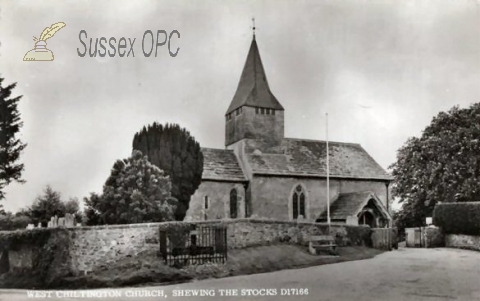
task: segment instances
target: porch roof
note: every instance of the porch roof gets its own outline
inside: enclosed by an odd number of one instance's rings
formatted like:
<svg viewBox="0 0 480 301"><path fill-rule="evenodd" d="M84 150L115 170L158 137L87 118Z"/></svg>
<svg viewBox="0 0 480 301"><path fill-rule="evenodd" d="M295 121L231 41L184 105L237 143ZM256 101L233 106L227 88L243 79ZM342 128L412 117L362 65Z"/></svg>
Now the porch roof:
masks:
<svg viewBox="0 0 480 301"><path fill-rule="evenodd" d="M330 207L330 220L346 220L348 216L357 216L364 208L370 200L373 200L375 206L383 217L388 220L392 219L391 215L388 212L385 207L375 193L370 191L365 192L341 193L337 197L332 203ZM319 217L320 220L327 220L327 209Z"/></svg>

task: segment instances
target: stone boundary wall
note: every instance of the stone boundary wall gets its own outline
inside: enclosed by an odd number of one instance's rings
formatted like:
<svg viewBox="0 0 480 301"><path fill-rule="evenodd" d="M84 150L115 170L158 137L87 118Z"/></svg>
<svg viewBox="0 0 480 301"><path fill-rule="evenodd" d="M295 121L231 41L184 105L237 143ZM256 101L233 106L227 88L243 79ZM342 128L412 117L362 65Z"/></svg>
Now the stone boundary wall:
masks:
<svg viewBox="0 0 480 301"><path fill-rule="evenodd" d="M62 246L63 250L68 250L68 262L56 263L69 266L72 273L77 274L87 273L114 265L120 260L131 257L145 258L147 260L162 260L157 255L159 248L159 230L176 224L185 226L185 222L166 222L164 223L154 223L96 226L65 228L68 233L68 245ZM327 234L329 225L322 223L314 223L302 221L282 221L244 218L246 219L219 220L190 222L198 227L205 226L222 225L227 227L227 243L229 249L233 249L265 245L276 243L285 243L307 245L309 236ZM338 245L368 245L371 233L369 226L353 226L342 224L330 224L330 235L334 236ZM23 258L20 260L14 250L9 250L14 266L30 261ZM22 253L26 250L22 246Z"/></svg>
<svg viewBox="0 0 480 301"><path fill-rule="evenodd" d="M72 261L72 271L79 273L91 271L114 264L120 259L139 255L144 256L155 256L159 250L159 229L170 225L181 224L185 222L167 222L163 223L153 223L103 226L81 227L67 229L71 232L72 242L70 250ZM230 220L206 221L193 222L197 227L215 225L223 225L227 227L227 244L229 249L233 249L265 245L273 243L289 243L307 245L309 235L328 234L328 225L321 223L282 221L255 219L234 219ZM370 236L370 228L363 226L351 226L343 224L331 224L330 234L336 237L338 245L360 245L369 244L365 240L366 235Z"/></svg>
<svg viewBox="0 0 480 301"><path fill-rule="evenodd" d="M480 236L475 236L459 234L449 234L445 235L445 241L446 247L460 248L473 250L480 251Z"/></svg>

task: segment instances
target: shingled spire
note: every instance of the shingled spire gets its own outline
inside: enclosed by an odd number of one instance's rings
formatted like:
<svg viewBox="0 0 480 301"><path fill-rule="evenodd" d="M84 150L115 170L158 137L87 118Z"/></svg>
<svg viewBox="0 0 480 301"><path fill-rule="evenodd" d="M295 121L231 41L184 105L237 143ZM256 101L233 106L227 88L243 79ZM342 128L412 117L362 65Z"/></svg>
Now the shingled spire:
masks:
<svg viewBox="0 0 480 301"><path fill-rule="evenodd" d="M226 119L225 144L228 147L233 147L236 142L245 139L260 139L271 145L279 145L284 137L284 109L270 90L258 49L257 43L255 37L255 25L254 25L253 38L236 92L230 105L225 115Z"/></svg>
<svg viewBox="0 0 480 301"><path fill-rule="evenodd" d="M236 92L226 114L228 114L243 106L274 109L275 110L285 110L270 90L263 65L262 63L254 33L252 41L243 70Z"/></svg>

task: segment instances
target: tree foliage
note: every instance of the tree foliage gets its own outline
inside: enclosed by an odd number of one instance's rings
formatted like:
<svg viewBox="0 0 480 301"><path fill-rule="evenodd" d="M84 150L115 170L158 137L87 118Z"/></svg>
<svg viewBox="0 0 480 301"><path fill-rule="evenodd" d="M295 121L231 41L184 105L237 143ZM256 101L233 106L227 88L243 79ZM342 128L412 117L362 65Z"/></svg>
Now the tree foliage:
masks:
<svg viewBox="0 0 480 301"><path fill-rule="evenodd" d="M147 155L149 161L164 171L171 178L172 184L172 196L179 200L179 205L175 213L176 220L183 220L189 205L190 198L201 183L201 179L203 170L203 156L199 144L188 131L175 124L168 124L164 126L155 122L153 124L143 128L140 132L136 133L133 140L133 149L138 150Z"/></svg>
<svg viewBox="0 0 480 301"><path fill-rule="evenodd" d="M14 214L10 212L5 212L4 214L0 214L0 231L8 231L20 229L24 229L28 226L27 225L32 223L32 221L30 217L23 212L18 212Z"/></svg>
<svg viewBox="0 0 480 301"><path fill-rule="evenodd" d="M5 198L4 188L9 184L14 181L21 183L25 182L21 179L21 175L24 169L24 165L18 162L21 153L26 146L20 139L16 137L23 124L20 119L20 114L17 108L17 104L21 97L21 96L11 98L12 91L16 86L16 84L12 84L4 87L2 85L4 79L0 77L0 200Z"/></svg>
<svg viewBox="0 0 480 301"><path fill-rule="evenodd" d="M71 214L75 216L75 222L78 223L82 223L83 219L83 213L80 209L80 203L78 199L79 198L73 197L75 198L70 198L69 200L65 202L65 214Z"/></svg>
<svg viewBox="0 0 480 301"><path fill-rule="evenodd" d="M66 202L65 203L65 213L74 214L78 214L79 210L80 212L80 207L79 202L77 198L71 198Z"/></svg>
<svg viewBox="0 0 480 301"><path fill-rule="evenodd" d="M94 208L99 208L102 201L101 199L101 195L100 195L96 193L92 192L89 197L84 197L84 202L85 206L84 213L85 221L86 225L98 225L103 224L103 219L102 221L101 213L96 209Z"/></svg>
<svg viewBox="0 0 480 301"><path fill-rule="evenodd" d="M61 196L59 192L53 190L51 186L47 185L44 191L43 195L37 197L33 204L27 211L33 222L36 226L41 221L43 227L46 227L52 216L64 217L65 213L65 203L61 201Z"/></svg>
<svg viewBox="0 0 480 301"><path fill-rule="evenodd" d="M170 195L171 185L169 177L160 169L148 161L147 157L143 155L140 151L134 151L131 157L123 160L117 160L113 166L111 173L104 186L102 195L91 194L90 198L85 198L86 206L86 215L88 220L88 224L117 224L170 221L174 219L174 213L177 201Z"/></svg>
<svg viewBox="0 0 480 301"><path fill-rule="evenodd" d="M427 216L431 216L434 207L437 202L453 202L480 201L480 103L472 104L469 108L461 109L454 107L447 112L440 112L423 132L420 138L411 138L397 151L397 161L391 166L394 179L393 196L399 198L403 205L396 222L406 227L423 225Z"/></svg>

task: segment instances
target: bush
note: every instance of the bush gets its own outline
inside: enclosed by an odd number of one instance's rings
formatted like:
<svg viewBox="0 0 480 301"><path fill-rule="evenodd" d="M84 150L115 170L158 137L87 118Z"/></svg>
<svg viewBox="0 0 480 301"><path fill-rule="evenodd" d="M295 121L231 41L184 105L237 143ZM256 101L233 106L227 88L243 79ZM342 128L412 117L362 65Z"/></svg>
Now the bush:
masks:
<svg viewBox="0 0 480 301"><path fill-rule="evenodd" d="M32 222L31 218L25 215L19 215L17 216L10 213L5 214L7 215L0 215L0 231L9 231L13 230L24 229Z"/></svg>
<svg viewBox="0 0 480 301"><path fill-rule="evenodd" d="M39 229L16 231L0 231L0 251L7 255L11 251L18 251L23 245L32 249L32 268L27 268L19 270L11 270L0 275L0 288L13 287L23 287L27 288L38 287L48 287L54 285L56 281L70 274L70 270L68 265L69 255L69 250L70 238L68 230L57 228L39 228Z"/></svg>
<svg viewBox="0 0 480 301"><path fill-rule="evenodd" d="M140 151L134 151L131 157L123 160L117 160L113 166L111 173L104 186L102 195L91 194L91 196L85 200L87 223L91 225L96 223L105 224L121 224L174 221L174 214L178 201L170 195L171 185L170 178L160 169L148 161L146 156L143 156Z"/></svg>
<svg viewBox="0 0 480 301"><path fill-rule="evenodd" d="M446 234L480 235L480 202L463 202L461 203L447 203L437 204L434 209L433 216L433 224L443 229Z"/></svg>
<svg viewBox="0 0 480 301"><path fill-rule="evenodd" d="M347 233L347 237L349 238L350 244L360 246L366 246L370 247L373 245L372 242L371 237L372 231L370 227L365 226L347 227L349 226L346 227Z"/></svg>

